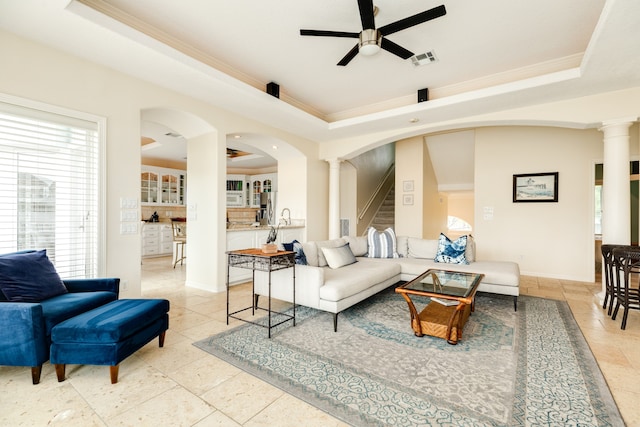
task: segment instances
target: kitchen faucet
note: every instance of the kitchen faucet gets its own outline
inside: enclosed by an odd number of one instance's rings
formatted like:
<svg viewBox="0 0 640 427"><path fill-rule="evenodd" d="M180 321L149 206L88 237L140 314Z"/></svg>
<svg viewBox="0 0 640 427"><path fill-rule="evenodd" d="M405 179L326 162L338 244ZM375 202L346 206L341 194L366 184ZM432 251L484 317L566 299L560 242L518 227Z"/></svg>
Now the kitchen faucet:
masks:
<svg viewBox="0 0 640 427"><path fill-rule="evenodd" d="M289 208L283 208L281 214L281 218L280 222L282 222L284 220L285 225L291 225L291 216ZM284 216L285 211L287 211L288 217L288 219L287 220Z"/></svg>

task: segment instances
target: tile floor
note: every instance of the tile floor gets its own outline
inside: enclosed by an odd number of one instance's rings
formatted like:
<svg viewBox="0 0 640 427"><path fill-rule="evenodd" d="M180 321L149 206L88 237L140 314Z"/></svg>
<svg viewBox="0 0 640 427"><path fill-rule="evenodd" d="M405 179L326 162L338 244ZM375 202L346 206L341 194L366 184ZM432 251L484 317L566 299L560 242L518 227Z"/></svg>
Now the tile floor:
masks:
<svg viewBox="0 0 640 427"><path fill-rule="evenodd" d="M226 301L225 294L213 294L184 287L184 267L171 268L170 258L157 258L143 262L143 296L168 298L171 302L170 325L164 348L159 349L155 340L121 363L118 384L110 385L108 367L68 365L66 382L58 383L52 365L45 363L40 385L32 386L29 368L0 366L0 426L283 426L340 426L344 424L291 395L287 394L192 346L192 342L226 329L225 315ZM594 296L600 289L599 283L584 283L523 276L521 288L523 294L568 301L580 327L599 363L628 426L640 426L640 410L637 403L640 398L640 312L631 311L626 331L620 331L620 319L613 322L599 306ZM232 300L250 301L250 286L240 285L233 288Z"/></svg>

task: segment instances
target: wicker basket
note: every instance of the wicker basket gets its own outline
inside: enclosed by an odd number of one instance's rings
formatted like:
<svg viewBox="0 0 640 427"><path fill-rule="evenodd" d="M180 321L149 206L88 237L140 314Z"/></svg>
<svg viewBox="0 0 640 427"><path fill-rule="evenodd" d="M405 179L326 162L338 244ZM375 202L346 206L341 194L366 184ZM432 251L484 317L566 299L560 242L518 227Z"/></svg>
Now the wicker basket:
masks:
<svg viewBox="0 0 640 427"><path fill-rule="evenodd" d="M470 314L470 305L466 305L462 312L462 318L460 323L457 315L453 322L451 330L449 335L447 329L451 316L455 315L456 310L456 306L445 306L436 302L431 302L425 307L419 315L420 327L422 334L433 336L453 341L458 341L462 336L462 330ZM460 325L460 330L458 333L458 325Z"/></svg>

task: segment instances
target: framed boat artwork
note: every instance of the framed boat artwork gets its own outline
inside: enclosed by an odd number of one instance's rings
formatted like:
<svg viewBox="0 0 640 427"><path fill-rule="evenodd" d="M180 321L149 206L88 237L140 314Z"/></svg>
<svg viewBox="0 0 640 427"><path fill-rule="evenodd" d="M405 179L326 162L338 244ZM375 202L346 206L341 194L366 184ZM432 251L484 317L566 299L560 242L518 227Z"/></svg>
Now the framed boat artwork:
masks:
<svg viewBox="0 0 640 427"><path fill-rule="evenodd" d="M558 202L558 172L546 172L548 173L513 174L513 203L530 202Z"/></svg>

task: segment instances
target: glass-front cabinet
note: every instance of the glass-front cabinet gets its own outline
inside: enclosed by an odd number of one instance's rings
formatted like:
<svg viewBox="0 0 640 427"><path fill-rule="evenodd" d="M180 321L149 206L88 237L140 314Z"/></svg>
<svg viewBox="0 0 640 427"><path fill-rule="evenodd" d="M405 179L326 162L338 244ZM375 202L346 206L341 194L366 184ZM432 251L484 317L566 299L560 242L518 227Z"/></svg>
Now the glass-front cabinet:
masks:
<svg viewBox="0 0 640 427"><path fill-rule="evenodd" d="M141 177L141 203L158 203L158 174L151 172L142 172Z"/></svg>
<svg viewBox="0 0 640 427"><path fill-rule="evenodd" d="M163 204L184 205L186 192L186 173L183 171L164 168L156 168L144 166L141 175L141 203L146 204Z"/></svg>
<svg viewBox="0 0 640 427"><path fill-rule="evenodd" d="M161 203L178 204L182 204L183 201L180 197L179 187L179 183L181 180L179 175L168 174L164 174L162 177L162 196Z"/></svg>
<svg viewBox="0 0 640 427"><path fill-rule="evenodd" d="M250 178L252 195L250 203L252 207L260 207L260 193L265 192L273 192L277 191L276 181L277 177L277 173L270 173L268 174L252 175Z"/></svg>

